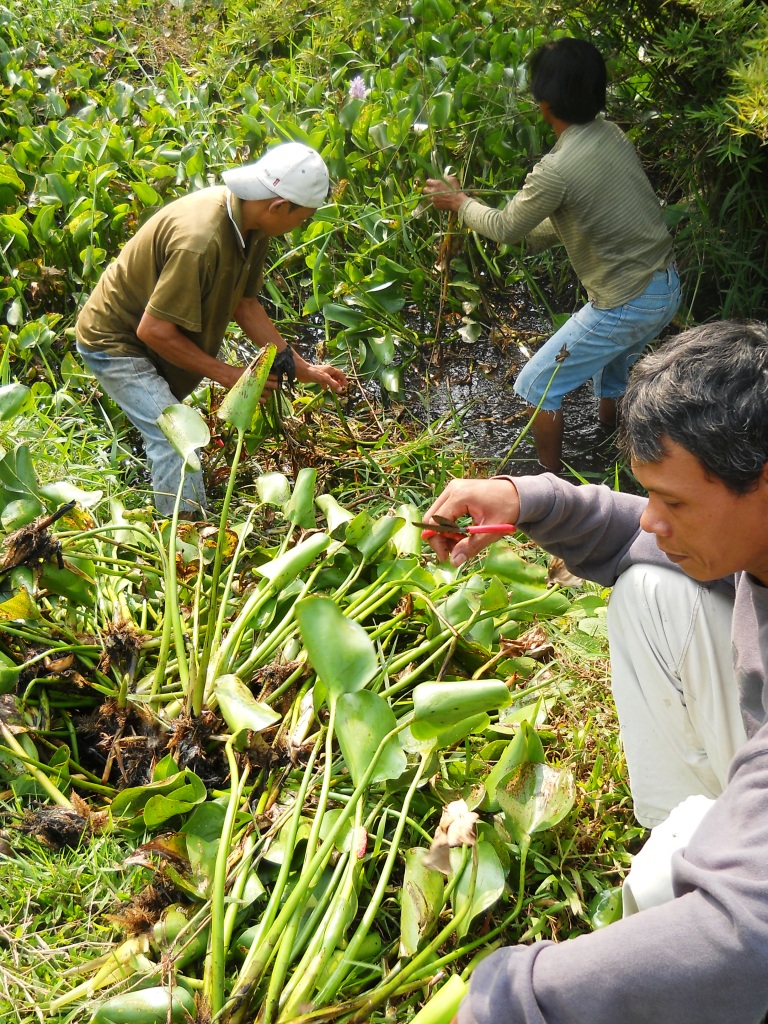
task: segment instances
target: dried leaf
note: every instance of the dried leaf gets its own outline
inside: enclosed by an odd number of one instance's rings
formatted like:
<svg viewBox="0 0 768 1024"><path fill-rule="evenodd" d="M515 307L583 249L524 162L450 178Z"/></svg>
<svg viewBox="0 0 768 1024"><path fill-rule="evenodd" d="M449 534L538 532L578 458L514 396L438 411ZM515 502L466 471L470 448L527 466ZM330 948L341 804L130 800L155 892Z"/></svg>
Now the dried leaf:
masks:
<svg viewBox="0 0 768 1024"><path fill-rule="evenodd" d="M571 573L561 558L557 557L552 557L547 576L547 581L550 585L556 583L565 586L580 587L583 583L583 579Z"/></svg>
<svg viewBox="0 0 768 1024"><path fill-rule="evenodd" d="M423 862L424 866L447 875L451 872L449 856L449 848L463 845L474 846L476 841L475 823L479 817L476 812L470 811L465 801L462 799L451 802L443 808L442 816L429 851L424 857Z"/></svg>

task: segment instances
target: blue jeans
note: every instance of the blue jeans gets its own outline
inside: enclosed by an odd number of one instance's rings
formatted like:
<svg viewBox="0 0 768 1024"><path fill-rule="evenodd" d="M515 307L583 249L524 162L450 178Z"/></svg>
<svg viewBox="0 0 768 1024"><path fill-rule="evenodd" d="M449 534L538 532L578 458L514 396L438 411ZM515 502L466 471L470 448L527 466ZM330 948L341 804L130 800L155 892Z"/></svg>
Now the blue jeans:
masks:
<svg viewBox="0 0 768 1024"><path fill-rule="evenodd" d="M538 406L555 369L559 367L542 403L542 409L552 411L560 409L563 397L592 377L595 395L599 398L616 399L624 393L630 368L646 347L673 318L681 302L680 280L675 265L671 263L665 270L656 272L644 292L621 306L609 309L599 309L590 302L572 316L532 357L517 377L513 390L532 406ZM558 359L564 348L568 354L564 359Z"/></svg>
<svg viewBox="0 0 768 1024"><path fill-rule="evenodd" d="M168 384L151 361L142 357L116 356L103 352L85 350L78 345L77 350L83 362L93 373L102 389L125 413L142 435L148 460L150 464L156 509L163 515L168 516L172 514L181 477L183 460L174 450L157 424L157 419L168 406L179 403ZM202 473L186 470L180 511L199 515L205 507L206 499Z"/></svg>

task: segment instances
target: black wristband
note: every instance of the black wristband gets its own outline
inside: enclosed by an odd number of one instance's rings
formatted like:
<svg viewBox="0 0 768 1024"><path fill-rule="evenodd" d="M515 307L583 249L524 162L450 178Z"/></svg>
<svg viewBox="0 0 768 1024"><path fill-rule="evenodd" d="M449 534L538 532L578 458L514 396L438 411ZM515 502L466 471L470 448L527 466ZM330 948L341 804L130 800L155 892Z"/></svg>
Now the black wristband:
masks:
<svg viewBox="0 0 768 1024"><path fill-rule="evenodd" d="M277 378L279 387L281 387L284 380L290 388L296 377L294 355L292 349L287 345L285 349L277 353L273 361L271 371Z"/></svg>

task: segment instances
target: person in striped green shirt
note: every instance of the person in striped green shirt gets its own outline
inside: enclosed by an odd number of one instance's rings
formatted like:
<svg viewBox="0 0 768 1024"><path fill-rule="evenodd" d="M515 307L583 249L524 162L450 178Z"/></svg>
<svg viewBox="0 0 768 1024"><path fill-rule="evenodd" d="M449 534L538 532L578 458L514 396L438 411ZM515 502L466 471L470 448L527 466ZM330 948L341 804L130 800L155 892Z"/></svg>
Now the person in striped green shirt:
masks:
<svg viewBox="0 0 768 1024"><path fill-rule="evenodd" d="M660 205L632 143L618 127L600 116L606 100L606 67L602 55L589 41L563 37L539 47L530 60L531 90L545 121L553 128L557 143L526 177L522 187L501 210L467 196L455 176L426 180L424 192L438 210L455 210L464 225L498 242L515 243L525 240L527 251L533 253L562 243L589 299L534 355L515 380L514 390L534 409L539 408L531 426L540 465L551 471L560 472L564 424L562 397L591 378L598 403L598 418L607 428L616 425L617 399L624 393L629 369L645 348L673 318L681 300L680 280L673 260L673 244Z"/></svg>

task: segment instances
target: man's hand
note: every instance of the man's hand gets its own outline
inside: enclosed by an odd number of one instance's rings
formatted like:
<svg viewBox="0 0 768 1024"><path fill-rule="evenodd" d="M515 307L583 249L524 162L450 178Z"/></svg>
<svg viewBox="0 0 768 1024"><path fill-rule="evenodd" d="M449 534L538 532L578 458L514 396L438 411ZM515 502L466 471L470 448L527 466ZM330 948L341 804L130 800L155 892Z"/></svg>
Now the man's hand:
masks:
<svg viewBox="0 0 768 1024"><path fill-rule="evenodd" d="M454 175L447 175L442 179L427 179L424 186L423 193L432 203L436 209L458 211L463 202L469 197L463 192L459 181Z"/></svg>
<svg viewBox="0 0 768 1024"><path fill-rule="evenodd" d="M480 525L507 522L516 524L520 512L519 495L513 482L508 479L458 479L451 482L424 515L423 520L427 524L437 515L454 522L462 516L469 515L475 525ZM427 541L441 560L449 560L457 567L498 538L491 534L474 534L458 540L438 533Z"/></svg>
<svg viewBox="0 0 768 1024"><path fill-rule="evenodd" d="M320 365L310 364L294 351L294 362L297 380L304 383L317 383L325 390L332 390L337 394L343 391L347 384L347 377L341 369L331 365Z"/></svg>
<svg viewBox="0 0 768 1024"><path fill-rule="evenodd" d="M254 343L261 347L272 344L280 351L286 347L286 343L257 299L253 298L243 298L232 316L244 332ZM343 371L333 366L319 366L307 363L294 349L293 356L296 379L304 383L317 383L326 390L332 390L339 394L346 386L347 378Z"/></svg>

